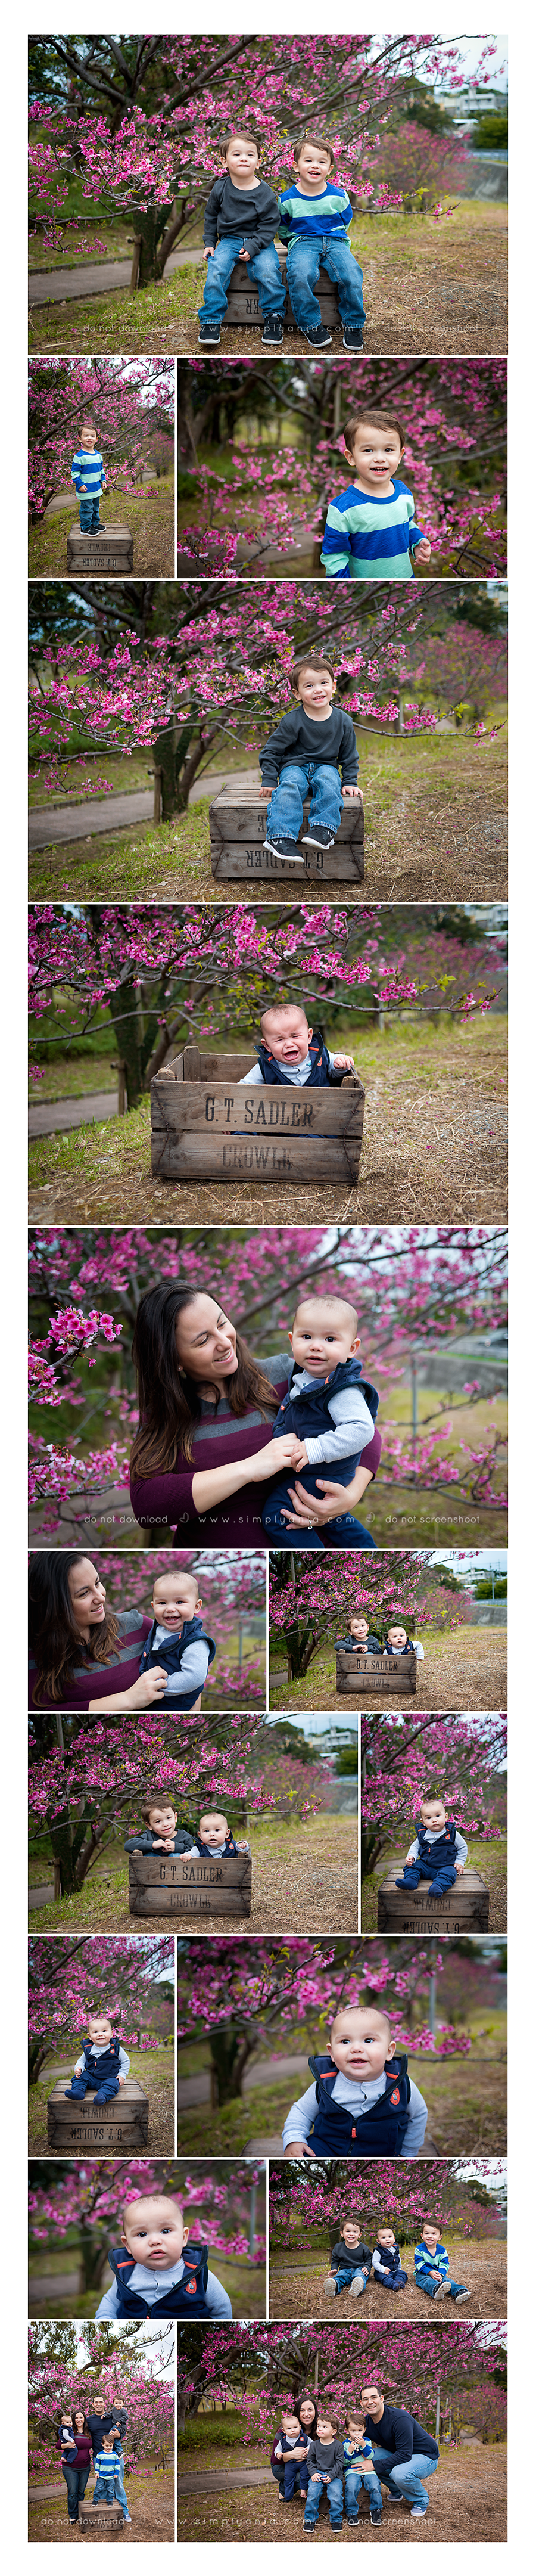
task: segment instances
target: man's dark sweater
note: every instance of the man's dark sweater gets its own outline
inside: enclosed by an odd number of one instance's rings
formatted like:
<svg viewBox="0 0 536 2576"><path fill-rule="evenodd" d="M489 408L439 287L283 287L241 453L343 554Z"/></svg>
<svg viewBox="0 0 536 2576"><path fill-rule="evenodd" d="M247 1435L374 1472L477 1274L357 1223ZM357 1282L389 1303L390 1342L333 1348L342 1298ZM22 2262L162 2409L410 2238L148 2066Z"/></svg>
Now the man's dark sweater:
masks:
<svg viewBox="0 0 536 2576"><path fill-rule="evenodd" d="M342 2476L345 2464L342 2442L335 2438L329 2442L321 2442L317 2436L311 2443L307 2456L310 2477L315 2470L324 2475L332 2477Z"/></svg>
<svg viewBox="0 0 536 2576"><path fill-rule="evenodd" d="M372 2267L372 2252L360 2241L356 2248L349 2249L342 2239L332 2247L330 2261L332 2272L349 2265L354 2270L366 2271L368 2277Z"/></svg>
<svg viewBox="0 0 536 2576"><path fill-rule="evenodd" d="M278 727L262 747L259 755L263 784L276 785L281 774L287 766L297 764L305 768L313 761L341 769L343 785L357 784L358 758L354 727L349 716L339 706L332 706L330 716L318 722L308 717L301 703L286 711Z"/></svg>
<svg viewBox="0 0 536 2576"><path fill-rule="evenodd" d="M121 2406L112 2411L108 2411L100 2416L88 2414L87 2420L94 2452L99 2448L104 2435L109 2434L117 2425L120 2441L123 2438L128 2419L128 2414L125 2406Z"/></svg>
<svg viewBox="0 0 536 2576"><path fill-rule="evenodd" d="M439 2456L438 2445L414 2417L405 2410L384 2404L381 2420L375 2422L369 2414L366 2418L366 2434L377 2447L391 2452L393 2465L400 2465L411 2460L413 2454L423 2454L436 2462Z"/></svg>
<svg viewBox="0 0 536 2576"><path fill-rule="evenodd" d="M206 206L204 222L204 245L214 247L218 238L244 236L249 256L252 260L259 251L273 243L279 224L278 201L267 184L261 181L257 187L251 190L237 189L226 171L213 185Z"/></svg>

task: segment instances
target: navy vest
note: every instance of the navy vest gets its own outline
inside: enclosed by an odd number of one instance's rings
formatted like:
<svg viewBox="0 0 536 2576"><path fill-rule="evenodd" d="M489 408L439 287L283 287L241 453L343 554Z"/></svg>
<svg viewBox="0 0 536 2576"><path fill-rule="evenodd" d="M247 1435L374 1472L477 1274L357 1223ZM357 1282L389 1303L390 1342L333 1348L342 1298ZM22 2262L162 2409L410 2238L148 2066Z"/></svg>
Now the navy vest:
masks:
<svg viewBox="0 0 536 2576"><path fill-rule="evenodd" d="M208 2248L206 2244L192 2242L183 2253L184 2272L180 2282L164 2291L161 2299L149 2304L140 2293L131 2291L130 2282L135 2265L124 2246L120 2245L108 2251L108 2259L116 2282L119 2304L119 2315L127 2317L164 2314L168 2316L188 2316L191 2320L208 2314L205 2297L208 2277Z"/></svg>
<svg viewBox="0 0 536 2576"><path fill-rule="evenodd" d="M166 1623L154 1620L150 1634L142 1649L139 1668L140 1676L147 1670L161 1665L171 1676L181 1669L185 1649L192 1643L203 1637L209 1648L209 1668L215 1657L216 1649L214 1640L204 1631L202 1619L198 1617L184 1622L180 1631L158 1646L153 1643L157 1626ZM180 1707L186 1709L194 1707L200 1692L197 1686L190 1693L180 1696Z"/></svg>
<svg viewBox="0 0 536 2576"><path fill-rule="evenodd" d="M273 1086L279 1085L298 1090L311 1087L326 1087L333 1082L340 1083L343 1078L342 1073L331 1073L329 1065L329 1053L326 1047L320 1030L315 1030L310 1043L311 1068L304 1085L291 1084L290 1079L270 1051L262 1043L257 1051L259 1064L264 1082Z"/></svg>
<svg viewBox="0 0 536 2576"><path fill-rule="evenodd" d="M353 2154L397 2156L401 2153L407 2126L411 2091L407 2070L407 2057L402 2053L385 2068L386 2092L362 2114L353 2113L332 2097L338 2071L329 2056L311 2056L308 2062L315 2079L318 2108L308 2142L331 2156Z"/></svg>
<svg viewBox="0 0 536 2576"><path fill-rule="evenodd" d="M416 1828L420 1859L425 1861L427 1867L433 1873L442 1870L449 1862L454 1863L456 1859L456 1826L454 1822L446 1825L439 1839L430 1842L423 1826Z"/></svg>
<svg viewBox="0 0 536 2576"><path fill-rule="evenodd" d="M231 1834L226 1839L224 1853L215 1855L208 1844L197 1838L197 1848L200 1856L211 1859L215 1857L236 1856L238 1853L238 1847Z"/></svg>
<svg viewBox="0 0 536 2576"><path fill-rule="evenodd" d="M329 1412L329 1397L350 1386L359 1385L374 1421L377 1413L379 1400L378 1391L368 1382L362 1379L362 1365L356 1358L338 1364L323 1382L314 1384L292 1400L291 1389L294 1376L302 1373L294 1368L290 1386L280 1405L273 1427L273 1437L278 1438L291 1429L301 1439L320 1436L325 1428L333 1429L333 1419ZM344 1481L344 1469L348 1462L343 1459L336 1462L338 1480Z"/></svg>
<svg viewBox="0 0 536 2576"><path fill-rule="evenodd" d="M413 1653L415 1650L414 1642L407 1638L406 1645L402 1648L394 1648L386 1639L385 1651L392 1656Z"/></svg>
<svg viewBox="0 0 536 2576"><path fill-rule="evenodd" d="M393 2249L382 2247L378 2244L376 2249L381 2259L382 2268L387 2268L392 2276L396 2275L400 2267L400 2252L398 2244Z"/></svg>
<svg viewBox="0 0 536 2576"><path fill-rule="evenodd" d="M97 2058L92 2054L93 2044L89 2041L84 2044L84 2071L93 2075L97 2087L110 2078L118 2077L119 2071L119 2060L120 2042L118 2037L111 2039L104 2053Z"/></svg>

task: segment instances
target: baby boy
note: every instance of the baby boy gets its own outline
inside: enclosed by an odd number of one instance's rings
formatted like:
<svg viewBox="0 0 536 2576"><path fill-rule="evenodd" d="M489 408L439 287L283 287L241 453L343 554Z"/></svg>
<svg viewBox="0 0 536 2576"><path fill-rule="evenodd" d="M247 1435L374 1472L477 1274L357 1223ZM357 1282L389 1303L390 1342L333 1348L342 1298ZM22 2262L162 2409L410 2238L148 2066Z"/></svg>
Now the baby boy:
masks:
<svg viewBox="0 0 536 2576"><path fill-rule="evenodd" d="M293 2104L284 2123L283 2138L285 2157L400 2156L406 2160L416 2157L424 2141L428 2106L407 2072L407 2059L392 2037L389 2016L376 2006L340 2006L333 2019L328 2054L311 2056L309 2062L314 2081L305 2093Z"/></svg>
<svg viewBox="0 0 536 2576"><path fill-rule="evenodd" d="M140 1656L140 1675L156 1667L166 1675L162 1696L167 1707L190 1710L199 1703L209 1667L215 1659L215 1641L204 1630L197 1581L194 1574L171 1567L156 1576L153 1587L153 1624Z"/></svg>
<svg viewBox="0 0 536 2576"><path fill-rule="evenodd" d="M262 1044L258 1051L258 1061L240 1081L249 1084L289 1085L296 1087L328 1087L333 1077L354 1071L354 1060L351 1054L331 1053L326 1047L320 1030L315 1031L309 1026L306 1011L298 1005L274 1002L260 1014Z"/></svg>
<svg viewBox="0 0 536 2576"><path fill-rule="evenodd" d="M292 1430L297 1434L291 1474L298 1473L306 1491L315 1495L317 1467L328 1464L337 1483L351 1484L362 1453L372 1439L378 1402L377 1390L361 1379L361 1365L356 1356L359 1346L356 1310L340 1298L329 1296L308 1298L298 1306L289 1338L294 1363L290 1386L274 1420L273 1435L277 1439ZM276 1481L261 1512L263 1526L272 1541L288 1540L288 1530L281 1512L289 1507L291 1475L284 1481ZM344 1512L329 1522L329 1545L356 1542L353 1515Z"/></svg>
<svg viewBox="0 0 536 2576"><path fill-rule="evenodd" d="M421 1822L407 1855L402 1876L396 1880L396 1886L416 1888L422 1878L430 1879L435 1893L442 1893L455 1884L458 1877L462 1875L468 1855L467 1844L453 1822L447 1823L445 1806L441 1798L425 1797L421 1805Z"/></svg>
<svg viewBox="0 0 536 2576"><path fill-rule="evenodd" d="M189 2228L185 2227L181 2205L171 2196L157 2193L133 2199L122 2207L123 2227L120 2243L108 2251L108 2260L114 2277L113 2286L106 2291L96 2312L96 2320L152 2314L187 2317L194 2322L199 2317L232 2317L232 2307L226 2291L207 2267L207 2244L189 2242Z"/></svg>
<svg viewBox="0 0 536 2576"><path fill-rule="evenodd" d="M115 2098L119 2088L125 2081L129 2071L130 2061L117 2036L112 2036L112 2023L106 2014L99 2013L89 2017L88 2026L89 2035L82 2054L76 2064L71 2085L66 2089L65 2098L79 2101L85 2099L86 2090L95 2091L96 2104L103 2104Z"/></svg>

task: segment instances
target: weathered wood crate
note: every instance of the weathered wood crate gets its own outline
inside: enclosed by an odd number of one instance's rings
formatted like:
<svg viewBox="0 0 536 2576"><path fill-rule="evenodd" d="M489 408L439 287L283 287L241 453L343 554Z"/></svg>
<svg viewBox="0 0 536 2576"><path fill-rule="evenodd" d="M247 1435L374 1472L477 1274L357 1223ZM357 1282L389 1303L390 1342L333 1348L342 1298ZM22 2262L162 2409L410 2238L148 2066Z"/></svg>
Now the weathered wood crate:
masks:
<svg viewBox="0 0 536 2576"><path fill-rule="evenodd" d="M79 2524L83 2535L88 2534L93 2541L98 2538L107 2540L121 2532L124 2526L122 2508L119 2501L94 2503L85 2499L79 2503L78 2512Z"/></svg>
<svg viewBox="0 0 536 2576"><path fill-rule="evenodd" d="M207 1178L231 1181L254 1174L269 1182L284 1179L310 1183L322 1180L355 1182L358 1177L363 1130L365 1091L359 1077L346 1076L340 1086L307 1089L265 1084L240 1087L240 1076L248 1071L252 1054L208 1055L191 1044L151 1082L151 1171L161 1179Z"/></svg>
<svg viewBox="0 0 536 2576"><path fill-rule="evenodd" d="M179 1856L130 1853L129 1858L129 1909L131 1915L146 1917L165 1913L185 1915L232 1915L249 1916L251 1911L252 1871L251 1855L245 1853L214 1861L185 1854Z"/></svg>
<svg viewBox="0 0 536 2576"><path fill-rule="evenodd" d="M222 319L222 328L259 328L262 334L264 321L256 284L248 264L238 261L233 269L227 291L227 310ZM322 323L330 330L342 328L335 286L321 264L315 293L320 306ZM287 288L284 318L284 330L295 334L298 328ZM283 279L286 285L286 252L279 249L278 254Z"/></svg>
<svg viewBox="0 0 536 2576"><path fill-rule="evenodd" d="M417 1656L411 1655L382 1657L378 1655L361 1656L346 1649L336 1648L336 1690L339 1695L373 1696L389 1708L392 1698L414 1698L416 1694L417 1672Z"/></svg>
<svg viewBox="0 0 536 2576"><path fill-rule="evenodd" d="M212 874L217 879L250 879L262 877L291 880L298 893L304 878L323 883L364 879L364 810L361 798L353 800L343 808L334 845L327 851L303 848L303 869L264 849L267 803L243 797L231 783L221 791L209 810L210 851ZM305 799L304 818L309 816L309 802Z"/></svg>
<svg viewBox="0 0 536 2576"><path fill-rule="evenodd" d="M84 534L80 529L79 523L75 521L68 532L67 543L67 570L79 575L108 576L122 577L134 570L134 541L132 532L127 524L106 522L104 534Z"/></svg>
<svg viewBox="0 0 536 2576"><path fill-rule="evenodd" d="M467 1934L488 1932L489 1926L489 1890L478 1871L467 1865L461 1878L451 1890L434 1895L432 1881L421 1881L417 1889L402 1889L396 1887L396 1878L403 1873L404 1855L393 1865L378 1890L377 1931L411 1936L418 1935L463 1936Z"/></svg>
<svg viewBox="0 0 536 2576"><path fill-rule="evenodd" d="M146 2146L148 2135L148 2099L138 2081L129 2077L109 2104L97 2105L95 2093L87 2093L84 2102L65 2099L65 2083L60 2081L55 2085L47 2104L47 2129L48 2143L55 2153L77 2154L110 2151L126 2154L132 2150Z"/></svg>

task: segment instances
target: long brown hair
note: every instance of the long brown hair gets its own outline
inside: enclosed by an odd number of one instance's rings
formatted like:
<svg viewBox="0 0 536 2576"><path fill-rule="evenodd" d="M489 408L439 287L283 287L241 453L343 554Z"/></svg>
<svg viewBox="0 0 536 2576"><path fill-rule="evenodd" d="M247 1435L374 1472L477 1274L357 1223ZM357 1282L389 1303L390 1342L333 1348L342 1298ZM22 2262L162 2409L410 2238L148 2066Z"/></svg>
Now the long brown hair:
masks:
<svg viewBox="0 0 536 2576"><path fill-rule="evenodd" d="M175 1338L176 1318L194 1303L198 1292L189 1285L172 1287L161 1285L151 1290L140 1300L131 1350L136 1369L140 1420L131 1455L131 1471L141 1478L174 1469L179 1459L191 1465L195 1430L202 1414L199 1384L185 1371L179 1372ZM278 1410L278 1400L268 1378L253 1358L243 1337L236 1336L238 1368L223 1384L232 1415L242 1417L254 1402L267 1418Z"/></svg>
<svg viewBox="0 0 536 2576"><path fill-rule="evenodd" d="M104 1619L86 1641L78 1633L73 1613L68 1580L70 1570L85 1561L88 1551L51 1554L38 1552L32 1560L29 1575L29 1647L37 1668L37 1677L33 1687L33 1700L38 1707L45 1697L57 1701L63 1697L80 1663L106 1665L119 1642L120 1632L116 1618L111 1610L105 1609Z"/></svg>

